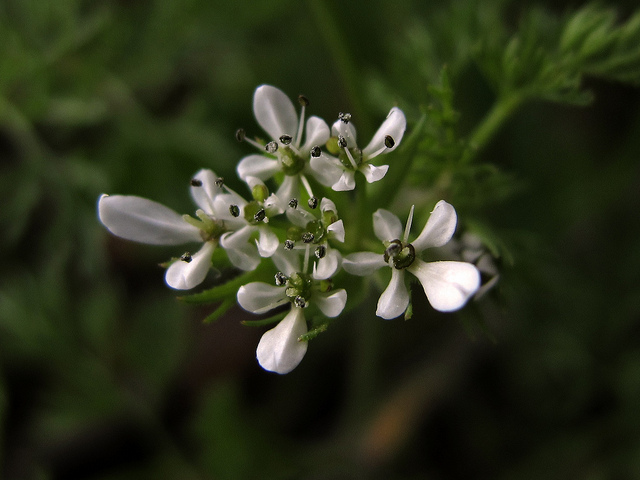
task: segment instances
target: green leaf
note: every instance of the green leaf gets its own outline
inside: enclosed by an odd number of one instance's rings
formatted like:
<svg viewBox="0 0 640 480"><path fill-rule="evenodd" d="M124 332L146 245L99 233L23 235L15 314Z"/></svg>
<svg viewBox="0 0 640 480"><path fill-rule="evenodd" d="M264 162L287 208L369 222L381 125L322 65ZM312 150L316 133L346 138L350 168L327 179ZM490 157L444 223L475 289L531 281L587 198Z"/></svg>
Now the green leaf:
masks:
<svg viewBox="0 0 640 480"><path fill-rule="evenodd" d="M241 321L242 325L253 327L259 327L267 325L278 322L289 312L285 311L274 315L265 319L257 320L247 320Z"/></svg>
<svg viewBox="0 0 640 480"><path fill-rule="evenodd" d="M221 304L210 314L203 320L203 323L208 324L212 323L218 320L231 308L235 305L235 298L228 298L223 300Z"/></svg>

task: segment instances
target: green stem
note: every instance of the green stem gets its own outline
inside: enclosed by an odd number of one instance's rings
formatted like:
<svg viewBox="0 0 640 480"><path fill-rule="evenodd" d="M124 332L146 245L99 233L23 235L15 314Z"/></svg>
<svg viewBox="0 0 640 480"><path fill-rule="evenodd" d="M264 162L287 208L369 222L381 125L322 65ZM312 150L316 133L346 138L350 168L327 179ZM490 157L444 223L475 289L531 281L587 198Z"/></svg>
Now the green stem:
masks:
<svg viewBox="0 0 640 480"><path fill-rule="evenodd" d="M470 138L470 146L475 150L471 157L475 156L475 153L485 147L504 122L524 101L526 97L522 94L515 93L499 98L485 117L472 134Z"/></svg>

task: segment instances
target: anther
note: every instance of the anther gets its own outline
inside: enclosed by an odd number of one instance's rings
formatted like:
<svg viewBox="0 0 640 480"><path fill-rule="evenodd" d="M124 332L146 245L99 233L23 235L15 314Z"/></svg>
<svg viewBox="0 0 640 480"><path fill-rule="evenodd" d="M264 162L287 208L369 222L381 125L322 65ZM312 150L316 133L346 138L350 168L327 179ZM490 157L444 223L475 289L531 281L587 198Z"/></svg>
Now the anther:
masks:
<svg viewBox="0 0 640 480"><path fill-rule="evenodd" d="M294 302L295 306L299 308L305 308L307 305L306 300L301 296L299 295L295 297Z"/></svg>
<svg viewBox="0 0 640 480"><path fill-rule="evenodd" d="M325 257L326 253L326 247L323 245L319 245L315 250L315 256L319 259L321 259Z"/></svg>
<svg viewBox="0 0 640 480"><path fill-rule="evenodd" d="M319 157L321 154L321 150L319 146L314 146L311 150L311 156L315 158Z"/></svg>
<svg viewBox="0 0 640 480"><path fill-rule="evenodd" d="M312 209L313 209L317 208L318 204L318 199L314 196L312 196L308 201L308 206Z"/></svg>
<svg viewBox="0 0 640 480"><path fill-rule="evenodd" d="M393 147L395 144L395 140L390 135L386 135L384 139L384 143L387 148L393 148Z"/></svg>
<svg viewBox="0 0 640 480"><path fill-rule="evenodd" d="M245 130L241 128L239 128L235 133L235 137L238 142L240 142L244 141L246 134Z"/></svg>
<svg viewBox="0 0 640 480"><path fill-rule="evenodd" d="M193 259L191 254L189 252L185 252L180 258L180 260L186 262L186 263L190 263L192 260Z"/></svg>
<svg viewBox="0 0 640 480"><path fill-rule="evenodd" d="M201 187L203 183L202 182L202 181L195 178L190 181L190 185L193 187Z"/></svg>
<svg viewBox="0 0 640 480"><path fill-rule="evenodd" d="M298 206L298 202L297 198L293 198L289 200L288 204L292 209L296 209Z"/></svg>
<svg viewBox="0 0 640 480"><path fill-rule="evenodd" d="M346 124L348 124L351 119L351 114L349 113L345 113L341 112L338 114L338 118L343 122Z"/></svg>
<svg viewBox="0 0 640 480"><path fill-rule="evenodd" d="M282 286L286 284L287 278L283 273L279 271L275 275L275 282L276 286Z"/></svg>
<svg viewBox="0 0 640 480"><path fill-rule="evenodd" d="M307 97L304 95L300 94L298 97L298 100L301 106L305 107L309 105L309 101Z"/></svg>
<svg viewBox="0 0 640 480"><path fill-rule="evenodd" d="M224 178L222 177L218 177L214 182L217 187L220 188L223 186L224 182Z"/></svg>
<svg viewBox="0 0 640 480"><path fill-rule="evenodd" d="M233 204L229 206L229 213L234 217L239 217L240 213L240 210L238 205Z"/></svg>
<svg viewBox="0 0 640 480"><path fill-rule="evenodd" d="M345 137L341 135L338 138L338 146L342 148L346 148L347 146L347 141Z"/></svg>
<svg viewBox="0 0 640 480"><path fill-rule="evenodd" d="M313 234L310 232L306 232L302 234L302 239L304 243L309 243L313 242L314 238L315 238Z"/></svg>
<svg viewBox="0 0 640 480"><path fill-rule="evenodd" d="M290 145L292 141L292 136L287 134L284 134L279 137L280 142L285 145Z"/></svg>
<svg viewBox="0 0 640 480"><path fill-rule="evenodd" d="M294 241L287 239L284 243L284 249L287 250L293 250L295 243Z"/></svg>
<svg viewBox="0 0 640 480"><path fill-rule="evenodd" d="M262 222L266 218L266 214L265 209L262 208L256 212L254 216L254 220L257 222Z"/></svg>
<svg viewBox="0 0 640 480"><path fill-rule="evenodd" d="M278 146L277 142L273 141L268 143L265 146L265 150L269 153L273 154L274 153L278 150Z"/></svg>

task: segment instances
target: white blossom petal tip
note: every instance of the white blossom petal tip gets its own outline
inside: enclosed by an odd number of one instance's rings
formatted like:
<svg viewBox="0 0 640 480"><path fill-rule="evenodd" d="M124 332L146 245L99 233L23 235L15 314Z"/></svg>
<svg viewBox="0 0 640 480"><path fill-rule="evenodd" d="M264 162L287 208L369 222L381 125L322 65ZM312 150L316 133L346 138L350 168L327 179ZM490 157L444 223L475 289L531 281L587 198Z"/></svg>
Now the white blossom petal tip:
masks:
<svg viewBox="0 0 640 480"><path fill-rule="evenodd" d="M278 140L282 134L295 135L297 130L298 117L294 105L284 92L277 88L269 85L261 85L256 90L254 94L253 105L254 114L259 124L274 140Z"/></svg>
<svg viewBox="0 0 640 480"><path fill-rule="evenodd" d="M478 289L480 285L480 274L478 270L473 264L454 261L443 261L427 263L417 258L412 265L407 269L420 280L428 300L434 309L444 312L454 311L462 308L467 301Z"/></svg>
<svg viewBox="0 0 640 480"><path fill-rule="evenodd" d="M392 275L390 283L380 297L377 306L376 315L384 319L393 319L403 314L406 310L409 304L410 299L408 290L404 282L404 271L392 267Z"/></svg>
<svg viewBox="0 0 640 480"><path fill-rule="evenodd" d="M379 240L383 242L401 238L403 230L402 225L398 217L390 211L383 209L378 209L373 215L374 233Z"/></svg>
<svg viewBox="0 0 640 480"><path fill-rule="evenodd" d="M307 327L302 308L292 307L292 309L278 325L272 329L264 333L258 345L256 352L257 360L263 369L280 374L285 374L295 369L302 360L307 350L308 342L299 340L299 337L307 333Z"/></svg>
<svg viewBox="0 0 640 480"><path fill-rule="evenodd" d="M435 206L424 228L418 237L412 243L416 251L422 251L427 248L443 246L449 242L455 231L457 223L457 215L454 207L442 199Z"/></svg>
<svg viewBox="0 0 640 480"><path fill-rule="evenodd" d="M319 294L313 299L318 307L327 317L332 318L336 317L341 314L346 304L347 298L347 292L343 289L339 289L339 290L331 292L327 294Z"/></svg>
<svg viewBox="0 0 640 480"><path fill-rule="evenodd" d="M194 288L204 281L211 266L211 260L215 245L211 242L205 242L199 251L193 255L186 254L180 259L172 263L167 269L165 276L165 281L169 287L180 290L186 290Z"/></svg>
<svg viewBox="0 0 640 480"><path fill-rule="evenodd" d="M181 215L169 208L159 203L138 196L110 195L103 194L98 200L98 216L103 225L114 235L128 240L155 245L178 245L190 242L201 242L200 230L196 227L185 222Z"/></svg>
<svg viewBox="0 0 640 480"><path fill-rule="evenodd" d="M240 287L237 293L237 301L242 308L252 313L258 314L265 313L278 307L288 302L285 292L285 288L272 285L262 282L253 282Z"/></svg>

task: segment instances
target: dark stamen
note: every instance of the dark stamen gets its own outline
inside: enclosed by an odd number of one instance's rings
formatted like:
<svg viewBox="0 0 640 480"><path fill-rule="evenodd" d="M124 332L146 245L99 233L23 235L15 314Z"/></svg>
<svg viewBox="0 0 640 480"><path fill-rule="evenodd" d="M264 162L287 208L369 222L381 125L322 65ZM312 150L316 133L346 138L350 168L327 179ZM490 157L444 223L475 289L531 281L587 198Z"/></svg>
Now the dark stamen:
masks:
<svg viewBox="0 0 640 480"><path fill-rule="evenodd" d="M238 142L242 142L245 139L246 133L244 129L240 128L235 133L235 137Z"/></svg>
<svg viewBox="0 0 640 480"><path fill-rule="evenodd" d="M315 238L313 234L309 232L305 232L302 236L302 239L304 243L309 243L313 242L314 238Z"/></svg>
<svg viewBox="0 0 640 480"><path fill-rule="evenodd" d="M319 245L315 250L315 254L318 259L324 258L326 254L326 247L323 245Z"/></svg>
<svg viewBox="0 0 640 480"><path fill-rule="evenodd" d="M257 222L261 222L265 219L266 215L265 209L261 209L256 212L254 216L254 220Z"/></svg>
<svg viewBox="0 0 640 480"><path fill-rule="evenodd" d="M287 239L284 243L284 248L287 250L293 250L295 243L294 241Z"/></svg>
<svg viewBox="0 0 640 480"><path fill-rule="evenodd" d="M230 214L234 217L239 217L240 213L240 210L238 205L237 205L234 204L229 206L229 210Z"/></svg>
<svg viewBox="0 0 640 480"><path fill-rule="evenodd" d="M307 97L304 95L300 94L298 97L298 100L301 106L305 107L309 105L309 101Z"/></svg>
<svg viewBox="0 0 640 480"><path fill-rule="evenodd" d="M311 156L315 158L319 157L321 154L321 150L319 146L314 146L311 150Z"/></svg>
<svg viewBox="0 0 640 480"><path fill-rule="evenodd" d="M308 206L312 209L313 209L317 208L318 204L318 199L314 196L308 200Z"/></svg>
<svg viewBox="0 0 640 480"><path fill-rule="evenodd" d="M296 209L298 206L298 200L295 198L291 198L288 204L290 208Z"/></svg>
<svg viewBox="0 0 640 480"><path fill-rule="evenodd" d="M215 182L214 182L217 187L220 188L222 187L224 183L224 178L222 177L220 177L216 179Z"/></svg>
<svg viewBox="0 0 640 480"><path fill-rule="evenodd" d="M265 146L265 150L269 153L273 154L274 153L278 150L278 146L277 142L273 141L268 143Z"/></svg>
<svg viewBox="0 0 640 480"><path fill-rule="evenodd" d="M347 141L345 137L341 135L338 138L338 143L339 147L344 148L348 147L347 146Z"/></svg>
<svg viewBox="0 0 640 480"><path fill-rule="evenodd" d="M286 284L287 278L283 273L279 271L275 275L275 282L276 286L282 286Z"/></svg>
<svg viewBox="0 0 640 480"><path fill-rule="evenodd" d="M388 148L393 148L394 144L395 146L395 141L390 135L386 135L384 141L385 146Z"/></svg>
<svg viewBox="0 0 640 480"><path fill-rule="evenodd" d="M285 145L290 145L292 141L292 136L290 135L284 134L279 137L280 142Z"/></svg>
<svg viewBox="0 0 640 480"><path fill-rule="evenodd" d="M203 183L202 182L202 181L195 178L190 181L190 185L193 187L201 187Z"/></svg>
<svg viewBox="0 0 640 480"><path fill-rule="evenodd" d="M348 124L351 119L351 115L350 113L346 113L340 112L338 115L338 117L343 123Z"/></svg>
<svg viewBox="0 0 640 480"><path fill-rule="evenodd" d="M185 252L180 258L180 260L185 261L183 262L189 263L193 260L192 256L189 252Z"/></svg>

